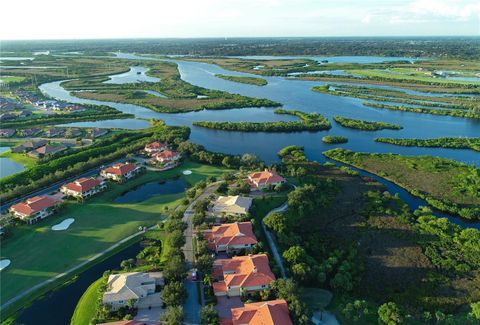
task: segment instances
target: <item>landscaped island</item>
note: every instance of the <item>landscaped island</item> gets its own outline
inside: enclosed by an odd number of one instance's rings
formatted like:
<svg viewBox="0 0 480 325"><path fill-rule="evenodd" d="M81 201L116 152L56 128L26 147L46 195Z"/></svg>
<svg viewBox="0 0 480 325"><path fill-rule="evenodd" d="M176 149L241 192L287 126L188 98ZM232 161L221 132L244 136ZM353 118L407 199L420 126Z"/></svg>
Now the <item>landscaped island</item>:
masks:
<svg viewBox="0 0 480 325"><path fill-rule="evenodd" d="M291 110L276 109L274 112L277 114L282 114L291 115L299 117L302 121L288 121L266 122L213 122L205 121L193 122L193 125L213 129L230 131L249 132L289 132L312 131L316 131L327 130L331 128L331 125L328 119L317 113L307 113L299 111Z"/></svg>
<svg viewBox="0 0 480 325"><path fill-rule="evenodd" d="M423 147L442 148L465 149L469 149L477 151L480 151L480 138L453 137L446 137L444 138L422 139L407 139L385 138L375 138L375 141L385 143L402 146L413 147Z"/></svg>
<svg viewBox="0 0 480 325"><path fill-rule="evenodd" d="M339 116L333 116L333 120L339 124L344 127L362 130L371 131L375 131L385 129L399 130L403 128L399 125L393 124L383 122L369 121L353 119Z"/></svg>
<svg viewBox="0 0 480 325"><path fill-rule="evenodd" d="M444 158L425 156L403 156L395 154L382 154L360 153L338 148L324 152L325 156L338 161L349 164L380 176L393 182L405 188L411 193L424 199L435 208L452 213L457 214L466 219L480 219L480 176L480 171L475 167Z"/></svg>
<svg viewBox="0 0 480 325"><path fill-rule="evenodd" d="M329 144L335 144L346 143L348 142L348 138L343 136L325 136L323 137L322 138L322 142Z"/></svg>
<svg viewBox="0 0 480 325"><path fill-rule="evenodd" d="M256 85L257 86L264 86L268 84L268 83L265 79L256 77L233 76L221 74L215 74L216 77L227 80L240 83Z"/></svg>

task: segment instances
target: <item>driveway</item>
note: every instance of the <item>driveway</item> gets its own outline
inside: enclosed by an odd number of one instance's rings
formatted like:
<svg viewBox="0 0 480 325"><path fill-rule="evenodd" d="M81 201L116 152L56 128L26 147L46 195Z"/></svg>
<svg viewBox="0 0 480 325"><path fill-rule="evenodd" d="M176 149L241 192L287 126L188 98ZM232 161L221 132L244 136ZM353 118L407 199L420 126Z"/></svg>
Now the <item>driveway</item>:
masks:
<svg viewBox="0 0 480 325"><path fill-rule="evenodd" d="M240 298L241 297L232 297L228 298L225 296L220 296L222 297L217 297L217 304L215 307L219 314L220 319L230 319L230 321L232 317L231 312L231 308L234 308L243 307L244 305Z"/></svg>
<svg viewBox="0 0 480 325"><path fill-rule="evenodd" d="M141 322L147 325L160 324L160 315L166 311L163 308L159 307L154 307L150 309L146 308L138 309L137 315L134 318L134 320Z"/></svg>
<svg viewBox="0 0 480 325"><path fill-rule="evenodd" d="M200 324L200 316L201 306L198 299L199 295L197 284L190 279L188 279L183 282L188 294L187 299L183 306L185 314L185 323L190 324Z"/></svg>

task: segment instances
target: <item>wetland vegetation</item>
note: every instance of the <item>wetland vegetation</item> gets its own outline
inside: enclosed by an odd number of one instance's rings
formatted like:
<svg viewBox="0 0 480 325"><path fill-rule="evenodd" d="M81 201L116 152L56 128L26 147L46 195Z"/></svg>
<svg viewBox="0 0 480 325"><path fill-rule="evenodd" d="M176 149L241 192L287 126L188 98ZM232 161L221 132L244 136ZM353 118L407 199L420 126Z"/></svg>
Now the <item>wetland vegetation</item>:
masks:
<svg viewBox="0 0 480 325"><path fill-rule="evenodd" d="M444 138L422 139L409 139L387 138L375 138L375 141L385 143L401 146L414 147L426 147L441 148L464 149L470 149L476 151L480 151L480 138L456 137L446 137Z"/></svg>
<svg viewBox="0 0 480 325"><path fill-rule="evenodd" d="M216 74L215 76L219 78L235 82L241 83L250 84L258 86L264 86L268 84L268 83L265 79L261 78L252 77L234 76L225 75L221 74Z"/></svg>
<svg viewBox="0 0 480 325"><path fill-rule="evenodd" d="M374 131L386 129L397 130L403 129L400 125L382 122L370 121L360 120L354 119L338 116L334 116L333 118L335 122L339 124L344 127L368 131Z"/></svg>

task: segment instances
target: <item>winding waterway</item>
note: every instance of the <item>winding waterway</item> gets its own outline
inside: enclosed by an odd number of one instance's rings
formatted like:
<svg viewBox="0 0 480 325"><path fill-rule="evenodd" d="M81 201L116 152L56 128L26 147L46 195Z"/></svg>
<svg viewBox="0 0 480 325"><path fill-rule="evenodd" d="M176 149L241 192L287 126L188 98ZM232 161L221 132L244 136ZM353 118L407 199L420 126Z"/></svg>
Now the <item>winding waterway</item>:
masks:
<svg viewBox="0 0 480 325"><path fill-rule="evenodd" d="M456 160L480 167L480 153L469 150L434 148L403 147L374 142L375 137L413 138L458 137L480 137L480 121L461 118L385 110L362 106L362 99L335 96L311 91L312 86L324 84L323 82L298 80L280 77L263 77L268 81L268 85L261 87L233 82L215 77L215 73L239 76L254 76L249 74L226 70L213 64L173 60L177 63L182 79L192 84L206 88L226 91L252 97L266 98L282 103L285 109L296 109L308 112L319 112L331 120L334 114L352 118L400 124L403 130L360 131L341 127L332 121L332 130L319 132L277 133L248 133L211 130L192 126L192 121L268 121L291 120L295 117L274 114L272 108L252 108L193 112L176 114L158 113L137 105L116 103L82 99L73 96L60 86L60 82L54 82L41 85L40 89L47 95L70 102L101 105L106 104L123 112L135 114L138 119L74 123L75 126L113 127L134 128L148 127L147 119L153 118L162 119L169 125L186 125L192 128L191 141L204 145L209 150L235 154L252 153L256 154L268 163L278 161L277 152L286 145L299 145L304 147L307 158L321 162L326 161L321 152L336 147L340 147L356 151L384 153L396 153L406 155L432 155ZM321 138L326 135L341 135L349 138L349 143L334 146L322 143ZM407 193L403 196L412 209L422 205L426 205L424 201L413 197ZM127 59L150 60L161 60L122 53L118 57ZM381 179L384 184L392 186L390 182ZM391 188L398 192L400 188Z"/></svg>

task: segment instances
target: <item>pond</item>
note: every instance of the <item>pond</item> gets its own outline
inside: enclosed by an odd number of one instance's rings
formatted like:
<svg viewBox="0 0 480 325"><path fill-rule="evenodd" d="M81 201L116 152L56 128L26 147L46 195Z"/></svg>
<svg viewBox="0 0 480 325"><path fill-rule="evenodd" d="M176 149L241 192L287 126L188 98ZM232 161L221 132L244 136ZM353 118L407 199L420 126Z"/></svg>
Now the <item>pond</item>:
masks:
<svg viewBox="0 0 480 325"><path fill-rule="evenodd" d="M111 78L103 83L110 84L124 84L129 83L150 82L157 82L161 80L155 77L147 76L146 73L149 69L138 66L134 67L130 67L129 71L125 73L108 76Z"/></svg>
<svg viewBox="0 0 480 325"><path fill-rule="evenodd" d="M129 191L124 193L113 201L116 203L135 203L144 201L156 195L175 194L184 192L186 188L186 183L183 178L179 178L174 180L169 180L162 182L152 182L141 185Z"/></svg>
<svg viewBox="0 0 480 325"><path fill-rule="evenodd" d="M18 173L24 170L25 168L23 165L10 159L11 158L0 157L0 178L1 178ZM10 150L10 147L0 147L0 153Z"/></svg>
<svg viewBox="0 0 480 325"><path fill-rule="evenodd" d="M121 262L126 259L133 258L142 250L140 243L136 243L131 246L100 262L79 275L76 280L56 290L51 291L41 298L35 301L29 306L22 311L16 321L17 324L34 325L39 324L62 325L69 324L76 306L81 296L90 285L92 283L102 276L105 271L109 270L118 269ZM54 306L54 317L52 317L52 306Z"/></svg>

